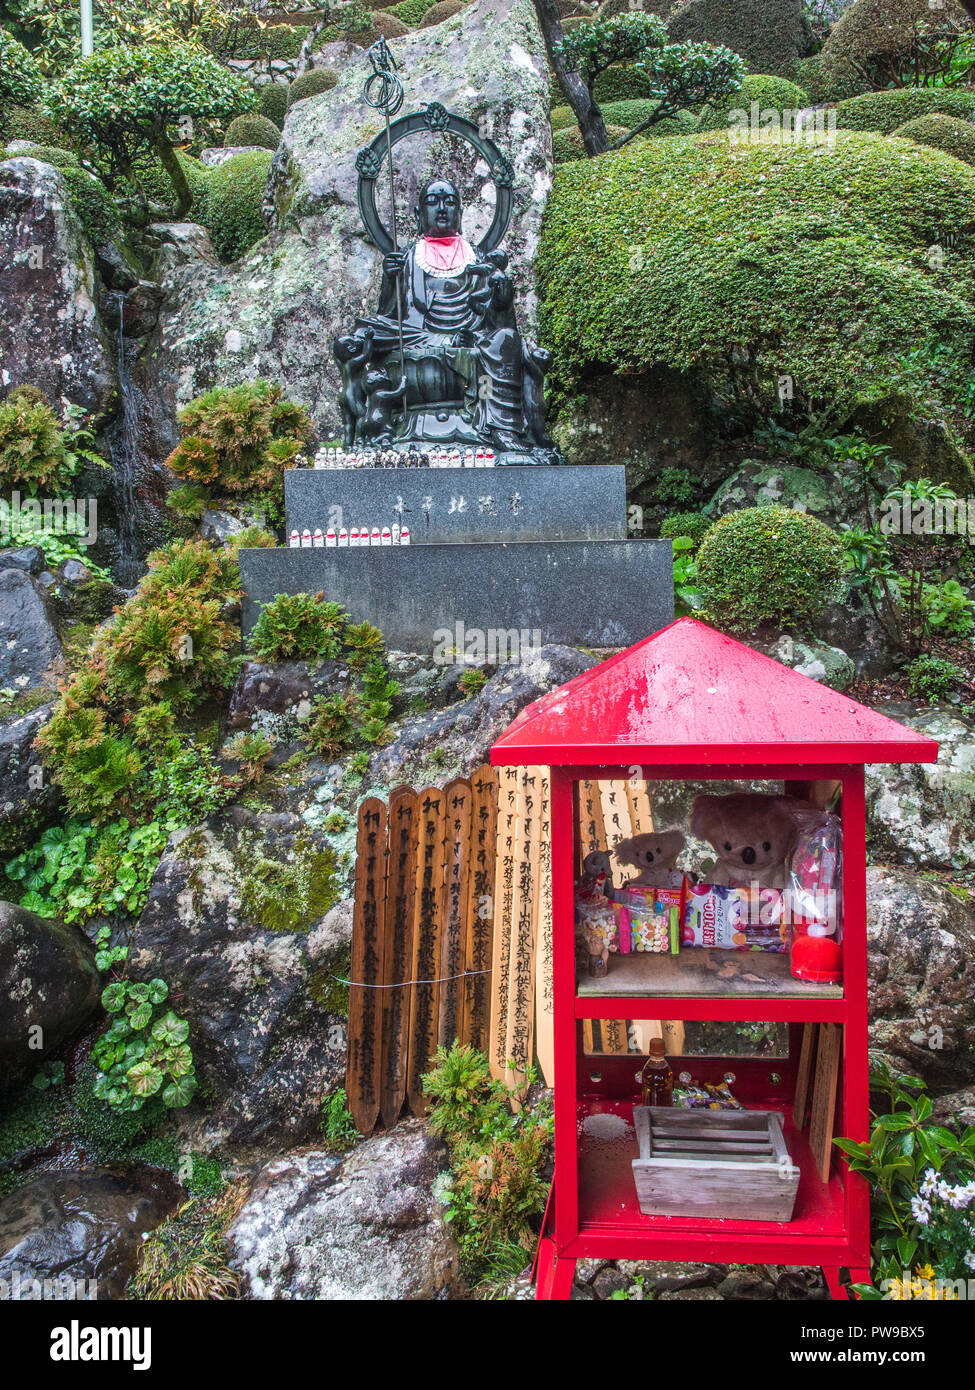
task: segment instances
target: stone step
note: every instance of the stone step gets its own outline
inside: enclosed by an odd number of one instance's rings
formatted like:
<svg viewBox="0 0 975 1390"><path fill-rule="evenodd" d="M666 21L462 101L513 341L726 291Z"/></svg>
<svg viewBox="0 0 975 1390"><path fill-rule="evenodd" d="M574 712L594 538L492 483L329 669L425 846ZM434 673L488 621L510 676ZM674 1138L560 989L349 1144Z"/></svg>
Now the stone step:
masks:
<svg viewBox="0 0 975 1390"><path fill-rule="evenodd" d="M634 541L599 539L432 544L344 549L242 549L239 553L241 577L245 593L242 617L243 634L248 634L259 616L260 606L282 593L319 592L346 607L355 622L368 621L382 630L389 648L433 656L444 643L444 633L465 632L482 635L489 648L492 634L518 634L516 646L556 643L593 648L626 648L674 619L671 541Z"/></svg>

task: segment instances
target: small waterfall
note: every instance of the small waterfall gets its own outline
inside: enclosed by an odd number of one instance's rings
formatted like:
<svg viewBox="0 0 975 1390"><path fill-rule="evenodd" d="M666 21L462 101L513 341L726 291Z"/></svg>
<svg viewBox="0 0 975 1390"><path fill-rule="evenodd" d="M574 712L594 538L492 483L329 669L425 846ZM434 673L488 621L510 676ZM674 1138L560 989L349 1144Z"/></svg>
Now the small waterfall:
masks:
<svg viewBox="0 0 975 1390"><path fill-rule="evenodd" d="M144 571L144 556L157 540L150 535L159 523L154 515L154 469L152 459L143 446L143 432L148 409L144 396L134 378L134 366L142 346L141 340L125 336L125 292L113 291L108 300L117 321L115 326L116 368L122 408L106 433L115 471L112 500L116 537L111 569L117 582L126 588L135 585Z"/></svg>

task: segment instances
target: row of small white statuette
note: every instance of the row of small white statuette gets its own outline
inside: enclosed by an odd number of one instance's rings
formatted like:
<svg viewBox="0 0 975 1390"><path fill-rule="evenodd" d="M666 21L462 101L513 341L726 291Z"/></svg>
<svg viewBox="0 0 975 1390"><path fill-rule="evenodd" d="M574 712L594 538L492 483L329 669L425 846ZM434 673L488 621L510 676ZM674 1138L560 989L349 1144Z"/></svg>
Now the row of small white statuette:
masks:
<svg viewBox="0 0 975 1390"><path fill-rule="evenodd" d="M319 527L312 532L306 528L300 533L295 529L290 532L289 542L290 548L337 548L397 545L411 545L410 528L395 523L391 526L367 528L341 528L337 531L330 527L325 533Z"/></svg>
<svg viewBox="0 0 975 1390"><path fill-rule="evenodd" d="M335 447L321 449L314 455L314 469L389 467L408 468L430 467L435 468L458 467L483 468L496 466L496 456L494 450L468 449L463 453L458 449L441 448L419 453L414 450L403 452L395 450L349 452ZM306 457L298 454L294 465L300 469L308 466Z"/></svg>

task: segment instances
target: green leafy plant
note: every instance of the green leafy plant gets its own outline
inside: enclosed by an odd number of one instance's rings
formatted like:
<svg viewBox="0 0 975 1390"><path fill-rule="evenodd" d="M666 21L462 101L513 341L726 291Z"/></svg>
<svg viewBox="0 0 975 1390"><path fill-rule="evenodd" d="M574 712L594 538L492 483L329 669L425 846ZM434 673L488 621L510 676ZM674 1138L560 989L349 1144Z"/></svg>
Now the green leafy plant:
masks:
<svg viewBox="0 0 975 1390"><path fill-rule="evenodd" d="M230 800L234 792L233 780L223 774L210 749L195 741L172 737L157 751L155 764L149 771L144 799L152 809L152 813L171 828L191 824L204 819Z"/></svg>
<svg viewBox="0 0 975 1390"><path fill-rule="evenodd" d="M950 693L964 677L964 673L956 664L945 658L932 655L924 655L917 658L907 666L908 692L912 698L926 700L930 703L936 703Z"/></svg>
<svg viewBox="0 0 975 1390"><path fill-rule="evenodd" d="M189 1024L170 1009L161 1008L168 996L168 987L162 979L156 978L147 983L118 980L107 985L101 996L103 1006L114 1018L110 1026L96 1041L92 1049L92 1060L99 1071L94 1087L95 1097L121 1110L140 1110L157 1093L167 1108L183 1107L190 1103L197 1086L192 1050L188 1042Z"/></svg>
<svg viewBox="0 0 975 1390"><path fill-rule="evenodd" d="M972 604L962 587L957 580L952 579L939 583L925 583L922 590L921 605L923 620L926 630L932 633L948 636L963 637L970 635L973 629Z"/></svg>
<svg viewBox="0 0 975 1390"><path fill-rule="evenodd" d="M701 608L703 599L698 582L698 564L695 554L695 542L690 536L677 536L672 539L673 560L672 564L675 601L675 611L678 616L685 616Z"/></svg>
<svg viewBox="0 0 975 1390"><path fill-rule="evenodd" d="M183 216L192 205L193 195L174 148L185 136L185 122L222 121L252 108L257 98L251 85L192 44L147 42L137 47L118 46L79 60L55 87L51 102L66 127L92 148L110 183L129 172L139 156L155 151L167 172L176 194L176 216Z"/></svg>
<svg viewBox="0 0 975 1390"><path fill-rule="evenodd" d="M331 696L319 695L313 702L313 712L307 727L306 736L311 747L322 756L336 758L349 748L355 737L359 703L358 698L353 691L345 694Z"/></svg>
<svg viewBox="0 0 975 1390"><path fill-rule="evenodd" d="M264 776L265 766L274 749L274 742L265 732L240 732L226 744L224 751L227 757L240 763L244 780L248 784L260 782Z"/></svg>
<svg viewBox="0 0 975 1390"><path fill-rule="evenodd" d="M7 490L26 488L29 493L60 494L85 460L92 460L104 467L104 460L93 451L93 433L77 420L85 414L77 407L71 407L68 425L64 426L54 411L38 392L26 387L19 387L10 392L6 401L0 405L0 486Z"/></svg>
<svg viewBox="0 0 975 1390"><path fill-rule="evenodd" d="M124 914L137 917L146 903L151 882L168 837L165 828L157 822L134 826L120 819L101 827L84 820L69 820L64 825L49 827L35 844L3 867L10 884L21 891L19 905L42 916L60 918L69 923L82 922L95 915ZM97 941L99 969L106 970L123 957L107 947L108 936L107 932Z"/></svg>
<svg viewBox="0 0 975 1390"><path fill-rule="evenodd" d="M199 521L210 504L210 494L207 488L199 484L183 483L170 490L166 497L166 505L180 516L188 520Z"/></svg>
<svg viewBox="0 0 975 1390"><path fill-rule="evenodd" d="M269 603L264 605L248 640L249 649L262 660L304 660L335 659L341 654L344 636L347 630L348 615L339 604L325 600L323 592L312 595L301 593L291 595L279 594Z"/></svg>
<svg viewBox="0 0 975 1390"><path fill-rule="evenodd" d="M264 115L257 113L249 113L237 117L228 124L223 142L226 148L239 147L262 147L272 151L276 150L280 139L280 128Z"/></svg>
<svg viewBox="0 0 975 1390"><path fill-rule="evenodd" d="M106 819L131 802L132 791L142 767L142 761L131 740L111 732L105 711L79 703L68 690L60 696L50 719L35 738L35 745L52 777L64 794L71 815L89 817L96 822Z"/></svg>
<svg viewBox="0 0 975 1390"><path fill-rule="evenodd" d="M323 1101L321 1130L325 1140L325 1146L329 1151L337 1153L343 1152L352 1147L361 1136L358 1131L348 1108L347 1094L344 1088L337 1088Z"/></svg>
<svg viewBox="0 0 975 1390"><path fill-rule="evenodd" d="M893 1288L901 1287L904 1273L919 1265L932 1270L932 1276L949 1280L968 1276L975 1265L975 1225L971 1205L975 1197L975 1126L968 1127L960 1136L931 1120L933 1107L921 1079L909 1076L894 1077L884 1065L871 1070L871 1089L884 1099L883 1107L871 1112L871 1131L866 1144L843 1138L832 1141L848 1157L851 1169L866 1176L873 1193L872 1285L853 1285L861 1298L883 1298L882 1282Z"/></svg>
<svg viewBox="0 0 975 1390"><path fill-rule="evenodd" d="M49 1059L41 1064L40 1068L31 1081L32 1087L38 1091L43 1091L62 1085L65 1079L65 1066L63 1062Z"/></svg>
<svg viewBox="0 0 975 1390"><path fill-rule="evenodd" d="M241 531L229 537L227 541L228 547L235 552L243 548L277 548L278 540L268 531L258 525L252 525L246 527Z"/></svg>
<svg viewBox="0 0 975 1390"><path fill-rule="evenodd" d="M487 682L487 673L480 667L468 667L462 673L458 683L458 687L466 697L477 695L484 687Z"/></svg>
<svg viewBox="0 0 975 1390"><path fill-rule="evenodd" d="M29 50L4 29L0 29L0 109L15 105L28 106L41 96L44 86L43 79L35 59Z"/></svg>
<svg viewBox="0 0 975 1390"><path fill-rule="evenodd" d="M705 608L719 620L744 631L767 621L783 627L807 627L821 612L836 592L843 567L843 549L841 539L814 516L782 507L774 506L743 509L720 518L707 534L697 555L697 580Z"/></svg>
<svg viewBox="0 0 975 1390"><path fill-rule="evenodd" d="M680 538L690 539L695 550L699 547L705 536L713 524L713 520L700 512L679 512L668 515L661 525L660 531L661 537L676 540Z"/></svg>
<svg viewBox="0 0 975 1390"><path fill-rule="evenodd" d="M207 183L206 196L201 220L209 232L214 249L221 260L228 263L238 259L267 234L262 208L272 157L271 151L253 150L239 153L211 170ZM290 454L280 460L290 462Z"/></svg>
<svg viewBox="0 0 975 1390"><path fill-rule="evenodd" d="M232 388L219 387L200 396L182 410L178 418L184 437L166 461L176 474L229 494L249 494L264 488L281 487L282 470L306 444L313 431L306 410L286 399L282 385L259 378Z"/></svg>
<svg viewBox="0 0 975 1390"><path fill-rule="evenodd" d="M382 655L385 645L383 636L379 629L365 621L360 624L347 626L343 636L343 644L348 653L347 660L349 667L354 671L361 671L376 658Z"/></svg>

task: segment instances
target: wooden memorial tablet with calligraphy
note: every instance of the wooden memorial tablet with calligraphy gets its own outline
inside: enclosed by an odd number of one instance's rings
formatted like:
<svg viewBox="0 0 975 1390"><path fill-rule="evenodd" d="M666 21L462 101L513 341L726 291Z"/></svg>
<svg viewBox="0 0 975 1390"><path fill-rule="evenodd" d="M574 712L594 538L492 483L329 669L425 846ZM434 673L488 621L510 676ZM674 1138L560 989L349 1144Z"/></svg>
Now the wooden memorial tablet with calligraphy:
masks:
<svg viewBox="0 0 975 1390"><path fill-rule="evenodd" d="M551 810L549 769L539 768L541 801L536 846L533 856L535 875L535 939L536 961L535 1000L535 1051L541 1073L546 1085L552 1086L554 1081L554 997L553 974L553 926L551 880Z"/></svg>
<svg viewBox="0 0 975 1390"><path fill-rule="evenodd" d="M511 921L513 913L517 828L517 795L520 772L516 766L500 769L498 780L497 843L495 874L491 1009L489 1037L489 1057L492 1075L503 1081L507 1075L507 1060Z"/></svg>
<svg viewBox="0 0 975 1390"><path fill-rule="evenodd" d="M605 848L612 853L615 845L632 835L626 782L621 780L611 780L598 783L606 839ZM631 871L618 864L613 856L611 861L613 885L620 888Z"/></svg>
<svg viewBox="0 0 975 1390"><path fill-rule="evenodd" d="M386 985L393 986L412 979L417 845L419 814L417 795L410 786L401 786L390 792L387 829L388 843L384 970ZM387 1128L395 1124L401 1112L406 1094L411 987L405 983L402 988L388 988L385 992L381 1102L382 1121Z"/></svg>
<svg viewBox="0 0 975 1390"><path fill-rule="evenodd" d="M410 1022L410 1042L407 1077L407 1091L411 1112L418 1117L424 1115L427 1108L422 1086L422 1075L430 1070L436 1047L438 1030L440 953L444 906L444 828L445 792L430 786L418 794L419 821L417 847L411 1011Z"/></svg>
<svg viewBox="0 0 975 1390"><path fill-rule="evenodd" d="M507 1056L514 1064L508 1073L507 1084L516 1091L524 1091L526 1075L533 1054L535 991L535 944L534 935L537 840L541 808L541 773L538 767L522 768L516 800L516 821L514 893L510 933Z"/></svg>
<svg viewBox="0 0 975 1390"><path fill-rule="evenodd" d="M842 1046L842 1025L826 1022L819 1024L816 1066L813 1087L809 1139L810 1147L821 1181L828 1181L832 1151L838 1078Z"/></svg>
<svg viewBox="0 0 975 1390"><path fill-rule="evenodd" d="M497 776L492 768L485 763L471 775L471 838L466 937L464 956L468 975L464 983L465 1011L467 1040L475 1050L487 1051L489 1043L492 956L494 928L495 862L497 844Z"/></svg>
<svg viewBox="0 0 975 1390"><path fill-rule="evenodd" d="M463 977L464 949L467 933L468 888L471 820L471 788L466 778L450 782L445 791L444 849L445 873L445 907L440 960L438 1044L448 1047L464 1038L465 1026L464 1014L465 994Z"/></svg>
<svg viewBox="0 0 975 1390"><path fill-rule="evenodd" d="M360 1132L367 1135L373 1131L380 1112L384 990L375 987L383 984L383 950L385 933L386 805L377 798L371 797L363 802L359 811L349 1001L347 1076L346 1087L350 1111Z"/></svg>

